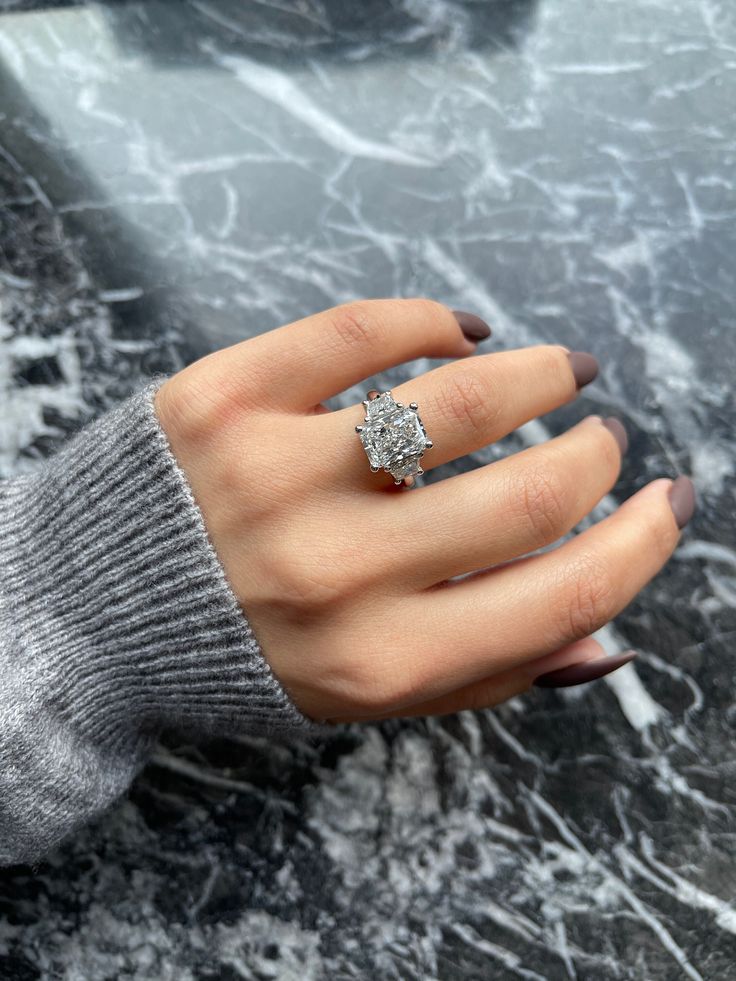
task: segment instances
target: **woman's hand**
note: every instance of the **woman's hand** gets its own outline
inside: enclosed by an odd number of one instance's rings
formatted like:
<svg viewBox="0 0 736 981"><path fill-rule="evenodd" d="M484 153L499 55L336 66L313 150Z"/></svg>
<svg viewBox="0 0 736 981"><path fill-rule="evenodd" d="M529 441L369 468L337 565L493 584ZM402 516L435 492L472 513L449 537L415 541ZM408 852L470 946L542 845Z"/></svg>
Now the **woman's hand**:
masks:
<svg viewBox="0 0 736 981"><path fill-rule="evenodd" d="M364 421L361 403L330 413L322 401L393 365L420 357L456 359L391 389L397 401L415 402L433 444L421 461L425 471L476 450L574 398L580 384L592 379L594 360L554 345L471 357L477 345L464 334L483 324L427 299L361 301L342 305L213 353L170 378L156 393L156 410L177 459L187 475L217 553L273 671L300 709L313 719L340 721L442 713L494 705L527 689L535 681L558 685L606 673L621 661L590 667L604 652L590 635L620 612L671 556L695 503L690 480L656 479L604 520L554 550L530 556L572 529L616 483L626 439L621 425L592 416L559 437L478 469L410 490L395 485L389 473L373 473L354 427Z"/></svg>

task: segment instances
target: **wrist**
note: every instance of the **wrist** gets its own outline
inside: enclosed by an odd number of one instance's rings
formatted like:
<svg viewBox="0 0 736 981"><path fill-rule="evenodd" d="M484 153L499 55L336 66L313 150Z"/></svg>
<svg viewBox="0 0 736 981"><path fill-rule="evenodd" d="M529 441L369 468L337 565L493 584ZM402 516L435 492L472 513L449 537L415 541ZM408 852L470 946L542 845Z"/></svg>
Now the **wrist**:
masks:
<svg viewBox="0 0 736 981"><path fill-rule="evenodd" d="M82 431L37 474L9 482L3 505L22 515L4 553L6 581L15 583L17 599L9 613L13 631L33 649L27 663L44 665L37 689L53 702L54 712L92 739L112 749L145 733L173 729L210 736L245 731L269 732L310 731L311 723L293 704L272 673L226 579L189 486L153 408L160 379Z"/></svg>

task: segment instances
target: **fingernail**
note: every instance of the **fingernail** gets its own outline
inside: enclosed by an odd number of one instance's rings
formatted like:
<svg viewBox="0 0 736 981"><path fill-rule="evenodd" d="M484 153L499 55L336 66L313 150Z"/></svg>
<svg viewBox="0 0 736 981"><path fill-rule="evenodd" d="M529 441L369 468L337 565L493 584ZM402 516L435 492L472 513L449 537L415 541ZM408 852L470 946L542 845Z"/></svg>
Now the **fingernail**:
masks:
<svg viewBox="0 0 736 981"><path fill-rule="evenodd" d="M602 420L602 425L609 430L616 440L618 444L622 457L627 451L629 443L627 433L622 423L616 417L609 417Z"/></svg>
<svg viewBox="0 0 736 981"><path fill-rule="evenodd" d="M576 385L578 390L590 383L596 378L599 372L599 365L597 359L591 354L584 352L571 352L567 355L575 378Z"/></svg>
<svg viewBox="0 0 736 981"><path fill-rule="evenodd" d="M567 667L541 675L533 683L536 687L549 688L560 688L574 686L595 680L611 673L631 661L637 656L635 651L628 651L619 655L608 656L571 665Z"/></svg>
<svg viewBox="0 0 736 981"><path fill-rule="evenodd" d="M452 311L457 320L466 338L472 341L479 341L488 338L492 332L490 327L486 322L476 315L465 311L457 310Z"/></svg>
<svg viewBox="0 0 736 981"><path fill-rule="evenodd" d="M669 501L679 529L684 528L692 517L696 504L696 498L694 484L690 478L683 475L675 479L669 491Z"/></svg>

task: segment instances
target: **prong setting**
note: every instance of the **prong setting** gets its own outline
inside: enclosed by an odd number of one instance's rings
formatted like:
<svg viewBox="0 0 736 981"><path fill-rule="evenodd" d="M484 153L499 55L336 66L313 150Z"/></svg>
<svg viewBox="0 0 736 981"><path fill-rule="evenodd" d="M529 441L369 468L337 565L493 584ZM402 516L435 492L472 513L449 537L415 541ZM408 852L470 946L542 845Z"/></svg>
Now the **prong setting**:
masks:
<svg viewBox="0 0 736 981"><path fill-rule="evenodd" d="M372 388L362 402L365 412L362 424L355 426L356 433L360 438L367 456L371 472L375 473L382 469L392 477L396 485L415 486L415 477L425 473L419 462L426 449L432 446L418 412L418 403L412 402L408 406L395 400L390 390L382 392Z"/></svg>

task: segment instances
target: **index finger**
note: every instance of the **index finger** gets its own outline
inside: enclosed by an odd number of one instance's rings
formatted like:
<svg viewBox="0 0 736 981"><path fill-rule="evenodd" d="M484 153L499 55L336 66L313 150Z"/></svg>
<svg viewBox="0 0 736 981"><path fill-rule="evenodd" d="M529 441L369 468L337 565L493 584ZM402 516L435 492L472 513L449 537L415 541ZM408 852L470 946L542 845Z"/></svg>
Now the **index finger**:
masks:
<svg viewBox="0 0 736 981"><path fill-rule="evenodd" d="M461 357L475 352L476 342L468 339L462 328L490 336L490 328L479 318L453 310L439 302L426 298L361 300L340 305L259 335L209 356L214 383L255 404L289 411L306 412L324 400L385 369L419 357Z"/></svg>

